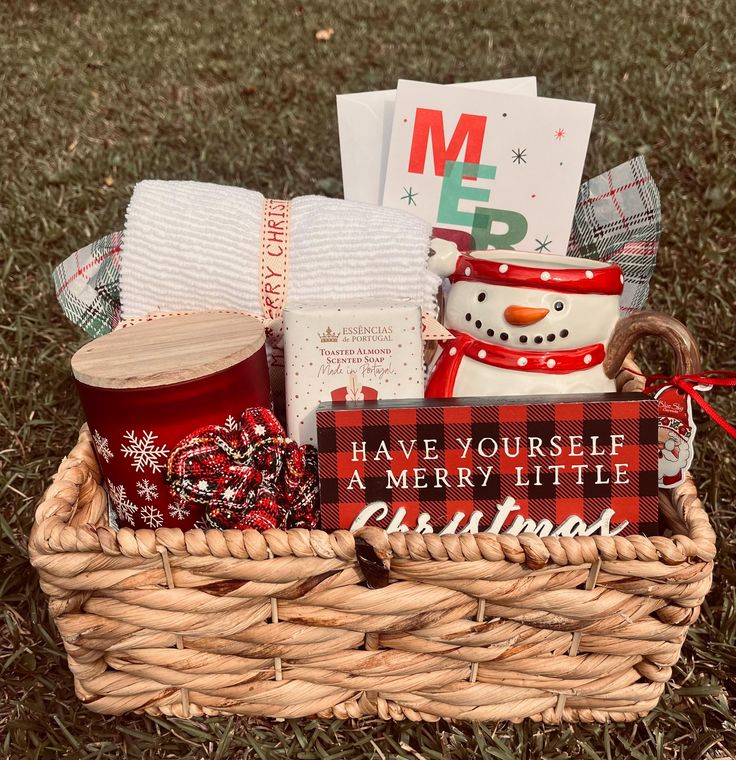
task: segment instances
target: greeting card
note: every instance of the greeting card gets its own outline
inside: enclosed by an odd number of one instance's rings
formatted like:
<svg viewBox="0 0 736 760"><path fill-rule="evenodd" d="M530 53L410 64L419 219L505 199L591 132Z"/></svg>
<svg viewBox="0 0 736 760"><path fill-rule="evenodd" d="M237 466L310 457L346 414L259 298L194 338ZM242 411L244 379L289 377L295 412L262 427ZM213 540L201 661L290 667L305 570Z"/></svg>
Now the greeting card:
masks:
<svg viewBox="0 0 736 760"><path fill-rule="evenodd" d="M348 200L380 205L386 171L396 95L396 90L387 90L342 94L337 94L337 110L344 196ZM469 88L486 91L496 91L536 97L536 77L519 77L514 78L442 85L447 88Z"/></svg>
<svg viewBox="0 0 736 760"><path fill-rule="evenodd" d="M462 231L473 236L474 249L496 248L566 254L567 246L595 108L594 104L442 86L401 80L398 86L382 205L409 210L437 227Z"/></svg>

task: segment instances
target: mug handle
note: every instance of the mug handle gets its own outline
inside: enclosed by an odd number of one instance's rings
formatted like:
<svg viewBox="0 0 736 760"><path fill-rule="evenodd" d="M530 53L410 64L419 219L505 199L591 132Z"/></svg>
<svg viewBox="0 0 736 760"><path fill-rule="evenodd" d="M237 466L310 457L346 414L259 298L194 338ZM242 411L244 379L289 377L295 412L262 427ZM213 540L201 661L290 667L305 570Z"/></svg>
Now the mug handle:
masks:
<svg viewBox="0 0 736 760"><path fill-rule="evenodd" d="M603 366L603 370L608 378L614 378L618 373L625 358L637 340L644 336L653 336L663 338L673 351L675 358L675 375L687 375L697 373L701 371L701 357L699 349L690 331L680 322L671 316L655 312L638 312L618 320L609 341Z"/></svg>

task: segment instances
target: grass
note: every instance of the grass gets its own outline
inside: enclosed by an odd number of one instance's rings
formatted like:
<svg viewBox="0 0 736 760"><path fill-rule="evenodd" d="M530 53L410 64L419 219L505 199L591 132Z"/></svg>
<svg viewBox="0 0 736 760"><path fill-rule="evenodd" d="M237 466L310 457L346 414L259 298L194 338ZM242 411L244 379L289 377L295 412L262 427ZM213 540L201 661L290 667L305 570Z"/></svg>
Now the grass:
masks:
<svg viewBox="0 0 736 760"><path fill-rule="evenodd" d="M550 727L532 724L401 724L220 719L189 723L132 716L115 719L93 715L76 702L70 674L24 548L35 504L62 455L74 441L81 416L67 367L70 355L85 339L62 318L52 295L50 269L69 252L121 224L130 189L141 177L188 178L248 186L276 198L315 192L340 193L334 93L392 87L398 77L444 82L536 74L542 95L593 100L598 106L586 169L587 177L643 152L662 192L664 232L651 305L680 317L698 334L707 368L734 367L736 283L734 162L736 125L733 4L728 0L594 3L518 0L489 3L392 0L361 2L246 2L240 0L102 3L58 2L0 3L0 493L4 504L0 519L0 756L10 758L406 758L410 760L477 757L505 759L723 758L736 756L736 645L735 444L713 425L701 425L695 472L720 537L715 583L659 707L649 718L632 725ZM733 420L736 403L724 393L711 394L717 406ZM336 29L330 42L316 42L314 32L327 26ZM651 367L667 360L654 345L649 347Z"/></svg>

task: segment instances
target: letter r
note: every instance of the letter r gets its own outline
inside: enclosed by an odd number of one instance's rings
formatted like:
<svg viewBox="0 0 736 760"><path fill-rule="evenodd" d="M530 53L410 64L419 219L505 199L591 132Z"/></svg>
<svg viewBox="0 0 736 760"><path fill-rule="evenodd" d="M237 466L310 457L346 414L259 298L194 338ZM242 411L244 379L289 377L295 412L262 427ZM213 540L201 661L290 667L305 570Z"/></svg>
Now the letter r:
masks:
<svg viewBox="0 0 736 760"><path fill-rule="evenodd" d="M508 210L478 207L475 212L472 223L472 234L478 251L490 248L499 249L511 249L525 238L528 227L528 223L525 217L520 213ZM494 222L499 222L507 228L501 233L491 233Z"/></svg>

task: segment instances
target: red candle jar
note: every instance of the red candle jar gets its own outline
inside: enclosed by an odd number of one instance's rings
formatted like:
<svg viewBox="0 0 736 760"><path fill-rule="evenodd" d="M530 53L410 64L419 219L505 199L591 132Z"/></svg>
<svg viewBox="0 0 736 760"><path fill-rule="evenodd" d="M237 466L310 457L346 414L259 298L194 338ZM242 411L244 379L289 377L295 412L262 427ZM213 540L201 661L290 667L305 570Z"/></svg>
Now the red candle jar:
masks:
<svg viewBox="0 0 736 760"><path fill-rule="evenodd" d="M185 529L204 526L202 507L178 501L165 482L167 460L184 436L206 425L235 426L245 408L256 406L272 407L265 347L265 329L256 319L236 313L203 312L194 314L165 316L115 331L80 348L72 358L72 369L111 501L121 527L143 528L174 527Z"/></svg>

